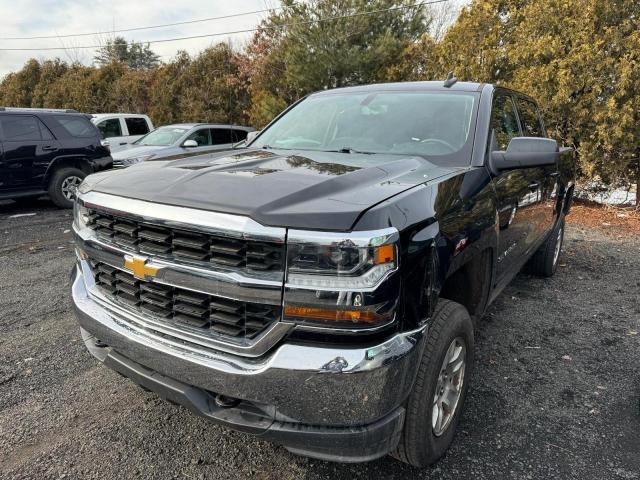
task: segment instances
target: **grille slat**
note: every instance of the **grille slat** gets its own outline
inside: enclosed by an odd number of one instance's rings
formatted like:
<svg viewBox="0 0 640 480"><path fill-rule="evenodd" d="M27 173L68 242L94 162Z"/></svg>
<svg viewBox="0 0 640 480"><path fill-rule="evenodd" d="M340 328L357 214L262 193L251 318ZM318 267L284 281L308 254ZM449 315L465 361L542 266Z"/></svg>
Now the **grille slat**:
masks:
<svg viewBox="0 0 640 480"><path fill-rule="evenodd" d="M125 217L117 216L90 209L87 225L101 237L126 247L128 251L206 264L233 269L243 268L263 272L284 270L284 247L281 243L233 238L221 235L212 235L170 228L146 222L138 222Z"/></svg>
<svg viewBox="0 0 640 480"><path fill-rule="evenodd" d="M281 310L279 306L263 305L228 299L161 284L136 279L133 275L99 262L91 261L91 266L97 286L117 301L121 301L129 307L149 315L162 318L178 325L185 325L227 336L238 338L252 338L280 318Z"/></svg>

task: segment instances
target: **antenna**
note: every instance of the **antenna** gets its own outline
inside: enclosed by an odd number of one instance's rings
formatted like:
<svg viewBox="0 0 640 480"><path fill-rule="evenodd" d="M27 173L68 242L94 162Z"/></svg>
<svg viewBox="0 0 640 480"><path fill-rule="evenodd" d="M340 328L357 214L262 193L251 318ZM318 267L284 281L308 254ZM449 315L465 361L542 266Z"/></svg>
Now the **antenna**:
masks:
<svg viewBox="0 0 640 480"><path fill-rule="evenodd" d="M444 82L443 86L446 88L450 88L452 86L456 83L458 79L454 76L453 71L450 71L447 76L447 78Z"/></svg>

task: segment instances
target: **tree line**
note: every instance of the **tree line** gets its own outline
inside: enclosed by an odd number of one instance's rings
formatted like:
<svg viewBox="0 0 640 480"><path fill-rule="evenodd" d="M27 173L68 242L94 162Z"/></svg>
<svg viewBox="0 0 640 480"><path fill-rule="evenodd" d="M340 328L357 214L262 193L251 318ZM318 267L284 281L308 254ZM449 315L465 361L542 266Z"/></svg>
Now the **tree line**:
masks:
<svg viewBox="0 0 640 480"><path fill-rule="evenodd" d="M149 114L156 125L186 121L228 122L262 127L288 105L312 91L375 82L442 79L452 70L460 80L491 82L521 90L539 100L551 136L577 149L582 176L613 184L640 183L640 7L637 0L476 0L466 7L444 34L434 32L439 20L430 7L407 0L283 0L281 9L270 13L243 49L222 42L192 56L183 51L162 64L149 48L117 38L98 53L95 67L55 60L28 60L21 70L7 75L0 83L0 106L71 108L86 112L140 112Z"/></svg>

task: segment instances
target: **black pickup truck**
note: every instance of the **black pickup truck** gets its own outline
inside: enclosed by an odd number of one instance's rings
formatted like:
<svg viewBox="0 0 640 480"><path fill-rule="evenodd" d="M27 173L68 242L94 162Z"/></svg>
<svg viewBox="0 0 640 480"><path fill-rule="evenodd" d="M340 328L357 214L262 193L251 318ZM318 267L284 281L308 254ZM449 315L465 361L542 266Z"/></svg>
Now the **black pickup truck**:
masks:
<svg viewBox="0 0 640 480"><path fill-rule="evenodd" d="M297 454L344 462L367 461L390 453L410 464L422 467L439 459L452 441L472 375L476 321L509 281L525 266L534 274L550 277L556 270L574 186L574 154L548 138L536 103L525 95L493 85L450 81L403 83L346 88L312 94L291 106L243 146L229 151L169 161L146 162L122 171L93 174L80 185L73 218L78 260L73 273L72 297L86 347L100 361L146 388L216 422L279 443Z"/></svg>

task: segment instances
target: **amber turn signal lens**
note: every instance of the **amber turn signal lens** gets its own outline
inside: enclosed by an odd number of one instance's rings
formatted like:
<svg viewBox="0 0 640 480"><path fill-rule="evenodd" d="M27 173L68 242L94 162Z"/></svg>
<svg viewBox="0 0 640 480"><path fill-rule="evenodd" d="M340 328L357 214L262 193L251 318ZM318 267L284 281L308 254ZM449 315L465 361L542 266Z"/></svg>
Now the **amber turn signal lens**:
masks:
<svg viewBox="0 0 640 480"><path fill-rule="evenodd" d="M395 249L393 245L383 245L375 248L375 264L381 264L393 262L395 259Z"/></svg>
<svg viewBox="0 0 640 480"><path fill-rule="evenodd" d="M285 316L333 321L346 321L368 323L376 323L386 318L372 311L342 310L333 310L314 308L291 306L285 306Z"/></svg>

